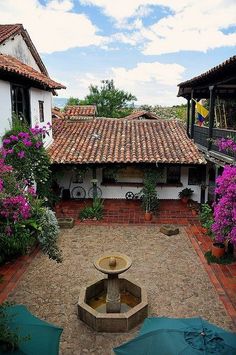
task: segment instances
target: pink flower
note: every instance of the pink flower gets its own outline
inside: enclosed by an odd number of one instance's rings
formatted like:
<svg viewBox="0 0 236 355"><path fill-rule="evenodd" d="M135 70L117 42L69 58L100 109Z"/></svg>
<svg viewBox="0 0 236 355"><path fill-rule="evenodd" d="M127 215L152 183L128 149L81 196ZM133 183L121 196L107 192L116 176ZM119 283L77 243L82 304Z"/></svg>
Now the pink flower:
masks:
<svg viewBox="0 0 236 355"><path fill-rule="evenodd" d="M3 191L4 183L2 179L0 177L0 192Z"/></svg>
<svg viewBox="0 0 236 355"><path fill-rule="evenodd" d="M39 141L37 142L36 142L35 146L37 149L41 147L43 144L43 143Z"/></svg>
<svg viewBox="0 0 236 355"><path fill-rule="evenodd" d="M9 139L3 139L3 145L6 145L11 143L11 140Z"/></svg>
<svg viewBox="0 0 236 355"><path fill-rule="evenodd" d="M19 151L21 152L17 152L19 153L17 154L20 159L24 158L25 156L25 152L23 151Z"/></svg>

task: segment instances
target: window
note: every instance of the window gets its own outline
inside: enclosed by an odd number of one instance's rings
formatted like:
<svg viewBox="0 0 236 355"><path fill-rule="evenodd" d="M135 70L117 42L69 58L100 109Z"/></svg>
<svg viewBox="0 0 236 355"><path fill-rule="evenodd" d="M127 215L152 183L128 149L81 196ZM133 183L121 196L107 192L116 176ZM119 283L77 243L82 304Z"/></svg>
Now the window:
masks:
<svg viewBox="0 0 236 355"><path fill-rule="evenodd" d="M40 122L44 122L44 101L38 101L39 103L39 118Z"/></svg>
<svg viewBox="0 0 236 355"><path fill-rule="evenodd" d="M181 169L180 166L171 166L167 168L167 184L179 184L180 182L181 173Z"/></svg>
<svg viewBox="0 0 236 355"><path fill-rule="evenodd" d="M23 86L17 85L12 85L11 89L12 105L12 112L16 114L20 119L23 119L30 124L29 104L29 93L28 89Z"/></svg>
<svg viewBox="0 0 236 355"><path fill-rule="evenodd" d="M201 168L197 167L191 167L193 168L189 168L188 179L188 185L201 185L202 181L202 172Z"/></svg>

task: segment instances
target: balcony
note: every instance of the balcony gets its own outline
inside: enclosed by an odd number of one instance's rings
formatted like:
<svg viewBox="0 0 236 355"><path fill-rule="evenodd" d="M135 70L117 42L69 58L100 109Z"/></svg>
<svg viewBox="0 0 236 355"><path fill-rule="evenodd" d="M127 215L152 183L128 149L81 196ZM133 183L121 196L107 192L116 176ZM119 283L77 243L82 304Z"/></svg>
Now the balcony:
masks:
<svg viewBox="0 0 236 355"><path fill-rule="evenodd" d="M194 125L194 142L198 145L201 150L205 151L208 149L209 135L209 128L205 126L200 127L196 125ZM213 132L212 137L213 141L216 141L217 139L224 138L232 138L236 140L236 130L213 128ZM225 151L223 152L219 151L219 149L213 142L209 151L208 150L209 154L214 153L212 154L216 153L221 156L222 160L227 160L227 158L234 159L236 158L234 153L232 152Z"/></svg>

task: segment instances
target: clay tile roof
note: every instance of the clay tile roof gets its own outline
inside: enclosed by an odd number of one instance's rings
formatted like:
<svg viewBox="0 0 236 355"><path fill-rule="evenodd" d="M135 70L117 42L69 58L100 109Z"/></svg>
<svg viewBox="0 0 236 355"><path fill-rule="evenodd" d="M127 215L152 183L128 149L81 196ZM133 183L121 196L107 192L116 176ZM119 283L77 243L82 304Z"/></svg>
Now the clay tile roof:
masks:
<svg viewBox="0 0 236 355"><path fill-rule="evenodd" d="M236 55L234 55L222 63L199 75L191 79L184 82L182 82L179 84L177 85L180 87L184 87L190 85L195 85L205 80L210 80L216 76L220 75L221 73L225 72L226 68L228 70L236 71Z"/></svg>
<svg viewBox="0 0 236 355"><path fill-rule="evenodd" d="M53 108L52 109L52 118L59 118L64 119L64 112L59 109L61 108L55 107Z"/></svg>
<svg viewBox="0 0 236 355"><path fill-rule="evenodd" d="M37 71L31 67L23 63L17 59L13 57L8 55L0 54L0 73L10 74L11 73L16 75L20 77L22 77L39 84L39 85L44 87L48 89L60 89L65 88L65 86L61 84L54 81L44 74Z"/></svg>
<svg viewBox="0 0 236 355"><path fill-rule="evenodd" d="M91 116L95 116L96 112L96 106L94 105L75 105L71 106L67 106L65 113L65 117L68 118L74 117L78 117L87 116L85 117Z"/></svg>
<svg viewBox="0 0 236 355"><path fill-rule="evenodd" d="M53 131L54 141L48 150L52 163L59 164L69 164L106 163L156 163L189 164L205 164L205 160L193 142L187 136L183 125L179 122L175 120L162 120L158 121L150 120L142 120L98 119L81 122L77 121L63 120L58 120L53 123Z"/></svg>
<svg viewBox="0 0 236 355"><path fill-rule="evenodd" d="M131 120L136 119L143 119L141 118L150 119L160 119L157 115L151 112L150 112L143 110L144 111L140 111L134 112L129 115L123 118Z"/></svg>
<svg viewBox="0 0 236 355"><path fill-rule="evenodd" d="M0 44L2 43L11 36L13 35L23 28L24 27L20 24L7 24L5 25L0 25Z"/></svg>

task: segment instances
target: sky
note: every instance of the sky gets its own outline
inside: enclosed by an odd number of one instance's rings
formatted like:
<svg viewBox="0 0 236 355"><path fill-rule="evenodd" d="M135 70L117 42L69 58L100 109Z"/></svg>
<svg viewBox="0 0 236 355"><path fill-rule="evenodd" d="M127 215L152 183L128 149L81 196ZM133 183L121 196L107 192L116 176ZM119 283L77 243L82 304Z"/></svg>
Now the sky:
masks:
<svg viewBox="0 0 236 355"><path fill-rule="evenodd" d="M200 74L236 54L236 0L78 0L0 0L0 23L22 23L29 34L49 72L51 78L66 85L67 89L58 91L59 97L76 97L83 99L88 92L89 84L100 85L101 80L108 79L113 79L117 87L131 93L137 97L136 104L161 105L166 106L185 103L184 99L177 97L179 83Z"/></svg>

